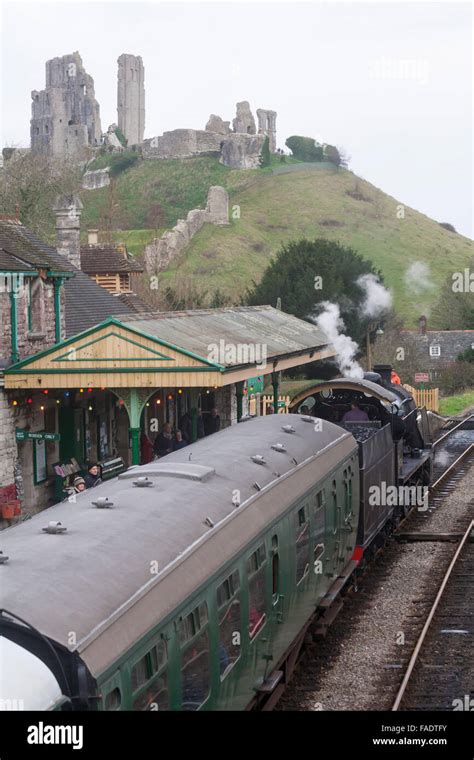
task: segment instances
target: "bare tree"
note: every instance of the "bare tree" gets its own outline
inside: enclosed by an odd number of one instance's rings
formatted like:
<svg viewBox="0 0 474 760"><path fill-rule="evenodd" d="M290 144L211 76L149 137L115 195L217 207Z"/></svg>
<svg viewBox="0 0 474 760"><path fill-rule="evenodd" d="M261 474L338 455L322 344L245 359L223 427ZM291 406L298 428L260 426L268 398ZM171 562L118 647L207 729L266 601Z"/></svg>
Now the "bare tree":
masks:
<svg viewBox="0 0 474 760"><path fill-rule="evenodd" d="M20 222L31 228L39 237L50 243L54 241L55 218L52 207L57 196L80 192L82 171L80 166L68 159L56 158L15 149L4 149L4 166L0 173L0 214L14 214L19 209Z"/></svg>

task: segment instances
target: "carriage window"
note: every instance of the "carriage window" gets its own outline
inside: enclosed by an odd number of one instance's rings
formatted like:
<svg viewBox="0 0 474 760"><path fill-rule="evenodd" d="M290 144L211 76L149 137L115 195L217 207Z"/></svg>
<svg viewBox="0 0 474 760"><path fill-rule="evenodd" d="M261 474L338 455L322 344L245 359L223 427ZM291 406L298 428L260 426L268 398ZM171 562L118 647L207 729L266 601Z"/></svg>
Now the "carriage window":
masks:
<svg viewBox="0 0 474 760"><path fill-rule="evenodd" d="M104 709L108 711L115 711L119 709L121 704L121 694L120 689L117 687L110 692L105 696L104 703Z"/></svg>
<svg viewBox="0 0 474 760"><path fill-rule="evenodd" d="M217 589L218 618L219 622L219 661L221 682L226 677L240 656L241 618L239 574L237 570L223 582Z"/></svg>
<svg viewBox="0 0 474 760"><path fill-rule="evenodd" d="M199 632L203 626L207 623L208 619L207 603L204 602L187 615L179 618L175 625L178 633L180 644L183 645Z"/></svg>
<svg viewBox="0 0 474 760"><path fill-rule="evenodd" d="M309 569L309 523L307 519L306 509L303 506L297 513L295 517L296 523L296 582L298 585L306 575Z"/></svg>
<svg viewBox="0 0 474 760"><path fill-rule="evenodd" d="M247 565L249 591L249 636L252 640L264 626L266 619L266 604L265 595L266 591L265 576L265 548L263 544L248 558Z"/></svg>
<svg viewBox="0 0 474 760"><path fill-rule="evenodd" d="M182 655L182 665L181 669L182 681L182 709L185 711L197 711L207 698L210 690L209 642L208 630L206 630L197 637L194 640Z"/></svg>
<svg viewBox="0 0 474 760"><path fill-rule="evenodd" d="M324 489L316 493L313 509L313 526L314 548L314 560L320 559L324 552L325 528L325 494Z"/></svg>
<svg viewBox="0 0 474 760"><path fill-rule="evenodd" d="M135 691L145 684L167 661L167 648L166 641L161 637L159 642L154 646L133 666L131 674L132 691Z"/></svg>
<svg viewBox="0 0 474 760"><path fill-rule="evenodd" d="M138 697L134 700L132 709L136 711L161 711L169 709L169 699L167 674L165 671L161 676L157 676L150 681L147 686Z"/></svg>
<svg viewBox="0 0 474 760"><path fill-rule="evenodd" d="M169 705L166 666L168 657L166 640L161 636L159 641L133 666L131 676L132 692L139 692L134 697L132 709L141 711L148 710L154 711L159 710L167 710Z"/></svg>

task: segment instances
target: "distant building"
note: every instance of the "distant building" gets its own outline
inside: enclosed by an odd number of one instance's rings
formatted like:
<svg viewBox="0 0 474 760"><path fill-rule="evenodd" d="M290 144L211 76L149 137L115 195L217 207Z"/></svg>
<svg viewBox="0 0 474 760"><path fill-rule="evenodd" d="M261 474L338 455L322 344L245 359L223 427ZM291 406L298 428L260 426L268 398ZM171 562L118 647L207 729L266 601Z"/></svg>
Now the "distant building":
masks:
<svg viewBox="0 0 474 760"><path fill-rule="evenodd" d="M142 311L150 308L134 293L134 286L136 279L145 269L128 253L125 245L106 245L98 243L98 230L88 230L88 245L80 247L81 270L89 276L93 281L131 307L134 311Z"/></svg>
<svg viewBox="0 0 474 760"><path fill-rule="evenodd" d="M417 357L417 368L419 372L428 372L431 381L437 381L441 368L457 361L459 355L470 348L474 348L474 330L427 330L427 317L423 316L419 319L419 330L401 330L400 335L400 345L408 352Z"/></svg>

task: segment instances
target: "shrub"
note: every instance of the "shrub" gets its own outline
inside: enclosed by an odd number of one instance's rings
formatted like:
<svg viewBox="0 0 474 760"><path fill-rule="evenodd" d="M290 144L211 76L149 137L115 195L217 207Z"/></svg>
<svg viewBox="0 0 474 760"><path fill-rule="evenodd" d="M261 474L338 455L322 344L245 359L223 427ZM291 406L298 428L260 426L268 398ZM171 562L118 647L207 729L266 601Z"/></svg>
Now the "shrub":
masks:
<svg viewBox="0 0 474 760"><path fill-rule="evenodd" d="M472 347L467 349L458 355L457 360L461 362L466 362L473 363L474 361L474 350Z"/></svg>
<svg viewBox="0 0 474 760"><path fill-rule="evenodd" d="M328 161L332 163L337 166L341 165L342 161L341 156L339 150L335 146L329 145L324 145L324 158Z"/></svg>
<svg viewBox="0 0 474 760"><path fill-rule="evenodd" d="M323 148L313 138L300 136L291 136L286 140L285 144L292 152L294 157L302 161L309 162L319 162L323 160Z"/></svg>

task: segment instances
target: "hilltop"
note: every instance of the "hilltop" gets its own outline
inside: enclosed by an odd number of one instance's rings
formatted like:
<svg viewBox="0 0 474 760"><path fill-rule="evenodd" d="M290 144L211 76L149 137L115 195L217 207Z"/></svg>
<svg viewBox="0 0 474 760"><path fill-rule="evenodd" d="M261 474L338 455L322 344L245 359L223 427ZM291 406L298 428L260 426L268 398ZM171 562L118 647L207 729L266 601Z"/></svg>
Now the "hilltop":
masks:
<svg viewBox="0 0 474 760"><path fill-rule="evenodd" d="M110 187L83 193L85 227L103 226L108 215L114 227L124 230L116 236L125 241L133 253L140 256L146 243L165 229L171 227L191 209L204 206L209 186L219 184L229 190L231 210L231 226L223 228L207 225L195 236L186 250L162 275L162 281L173 286L176 276L190 278L198 288L212 292L218 289L237 303L251 282L259 280L268 262L283 243L303 237L326 237L351 246L375 264L382 272L386 283L393 291L396 310L404 317L408 326L436 302L441 284L451 272L464 270L471 252L471 241L442 227L434 220L406 206L401 210L402 203L349 171L326 163L306 164L289 159L282 165L275 156L272 168L248 170L233 170L219 164L216 158L208 156L185 159L138 161L118 174ZM416 260L429 265L431 282L427 283L422 295L413 295L404 278L406 271ZM103 167L111 159L104 155L99 161Z"/></svg>

